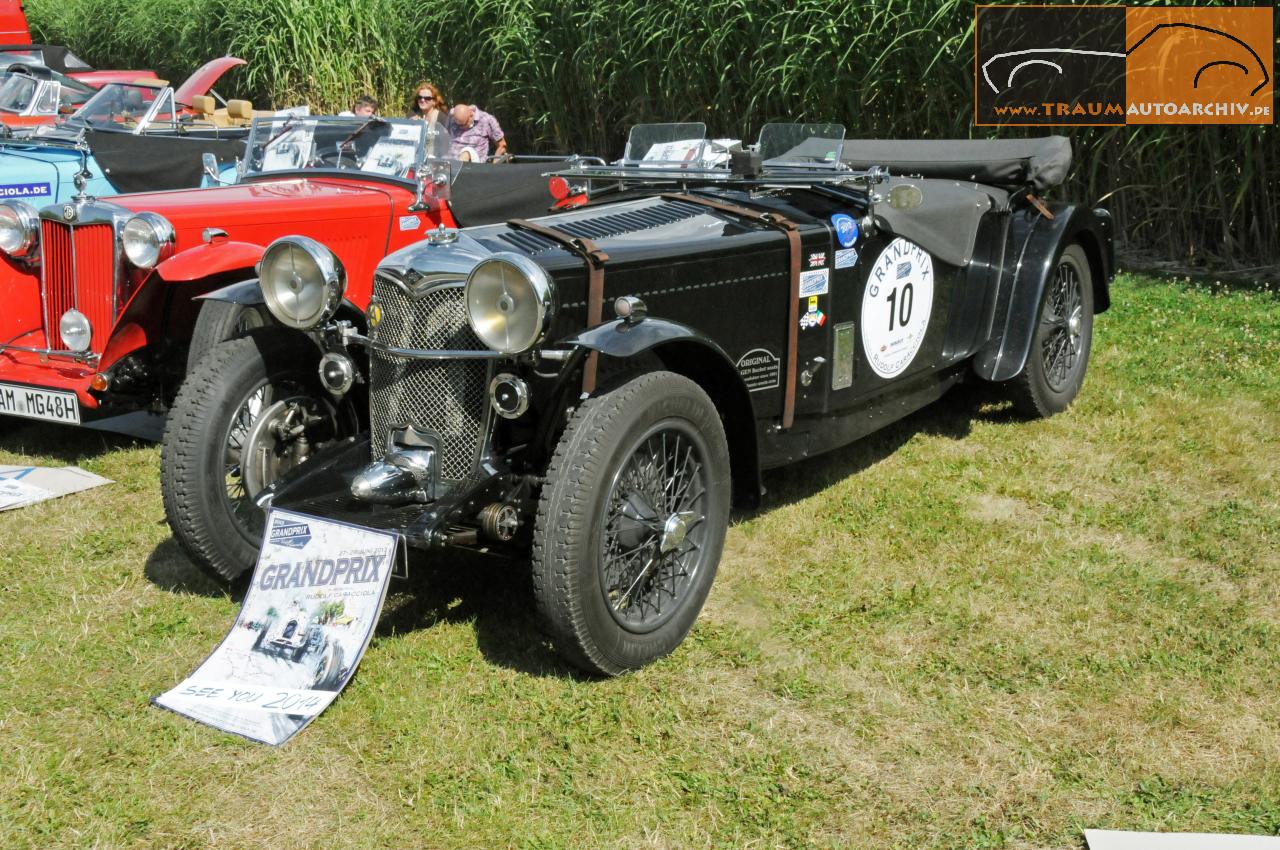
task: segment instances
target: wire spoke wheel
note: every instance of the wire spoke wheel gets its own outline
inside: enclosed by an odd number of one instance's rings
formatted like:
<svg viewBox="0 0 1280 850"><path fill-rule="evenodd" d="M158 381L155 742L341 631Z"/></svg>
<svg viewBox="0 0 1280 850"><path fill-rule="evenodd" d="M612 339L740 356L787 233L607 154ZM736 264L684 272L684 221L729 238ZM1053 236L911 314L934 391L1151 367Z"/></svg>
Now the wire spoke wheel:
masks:
<svg viewBox="0 0 1280 850"><path fill-rule="evenodd" d="M721 418L706 391L686 377L660 370L643 373L585 401L574 413L556 448L539 500L531 558L535 596L556 649L575 666L594 674L617 675L646 665L674 651L691 629L715 579L729 517L731 472L728 444Z"/></svg>
<svg viewBox="0 0 1280 850"><path fill-rule="evenodd" d="M1031 330L1032 334L1023 371L1006 383L1015 407L1026 416L1045 417L1064 411L1077 396L1083 384L1091 346L1094 307L1092 274L1088 257L1080 245L1073 243L1064 248L1045 284Z"/></svg>
<svg viewBox="0 0 1280 850"><path fill-rule="evenodd" d="M1041 323L1045 326L1041 344L1041 355L1046 381L1055 392L1064 392L1073 376L1082 349L1083 302L1081 278L1075 266L1068 262L1060 262L1056 268L1050 291L1046 297Z"/></svg>
<svg viewBox="0 0 1280 850"><path fill-rule="evenodd" d="M262 431L254 426L260 423L263 412L276 407L275 399L285 396L295 399L305 398L305 389L295 382L273 384L265 381L244 398L229 422L224 444L223 475L225 496L229 510L239 524L252 535L260 534L266 517L253 501L261 487L253 486L252 477L246 475L248 465L255 451L267 451L278 455L282 446L262 446L260 436L255 442L252 438ZM277 463L277 473L283 471Z"/></svg>
<svg viewBox="0 0 1280 850"><path fill-rule="evenodd" d="M628 631L645 632L662 625L677 608L704 558L706 478L702 454L687 428L675 423L662 423L641 439L614 477L604 504L599 560L601 588L611 616Z"/></svg>
<svg viewBox="0 0 1280 850"><path fill-rule="evenodd" d="M332 442L359 431L359 411L349 397L337 402L322 389L316 376L317 350L309 340L268 328L259 328L239 337L217 343L205 353L184 380L168 418L162 452L162 490L167 518L176 538L196 563L225 579L234 580L255 564L266 516L255 500L265 488Z"/></svg>

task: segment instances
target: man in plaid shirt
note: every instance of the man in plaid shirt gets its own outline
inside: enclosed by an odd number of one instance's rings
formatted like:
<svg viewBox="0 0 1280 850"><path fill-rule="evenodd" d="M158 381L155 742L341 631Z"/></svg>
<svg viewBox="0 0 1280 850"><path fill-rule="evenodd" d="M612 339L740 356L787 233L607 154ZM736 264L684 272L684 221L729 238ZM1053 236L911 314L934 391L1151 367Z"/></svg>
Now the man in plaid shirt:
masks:
<svg viewBox="0 0 1280 850"><path fill-rule="evenodd" d="M488 156L491 141L496 145L494 152L498 157L506 154L507 148L504 134L496 119L490 114L473 105L458 103L450 111L447 128L452 138L451 149L451 156L467 161L484 161Z"/></svg>

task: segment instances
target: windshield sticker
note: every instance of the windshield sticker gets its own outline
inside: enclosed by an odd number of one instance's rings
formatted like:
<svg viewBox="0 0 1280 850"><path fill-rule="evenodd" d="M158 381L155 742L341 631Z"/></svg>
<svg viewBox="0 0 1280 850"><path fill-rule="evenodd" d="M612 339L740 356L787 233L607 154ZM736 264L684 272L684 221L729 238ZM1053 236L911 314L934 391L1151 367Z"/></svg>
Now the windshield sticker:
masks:
<svg viewBox="0 0 1280 850"><path fill-rule="evenodd" d="M379 139L370 150L363 163L361 170L393 176L405 176L412 170L418 150L419 133L411 138L387 138ZM408 127L412 131L418 128Z"/></svg>
<svg viewBox="0 0 1280 850"><path fill-rule="evenodd" d="M766 348L755 348L742 355L736 363L736 368L748 390L752 392L777 388L780 382L780 359Z"/></svg>
<svg viewBox="0 0 1280 850"><path fill-rule="evenodd" d="M865 289L861 313L864 351L874 372L882 378L892 378L902 373L913 361L928 329L933 302L934 279L931 254L915 244L899 236L882 251L872 267Z"/></svg>
<svg viewBox="0 0 1280 850"><path fill-rule="evenodd" d="M859 229L855 220L849 215L842 213L838 213L831 216L831 222L836 234L837 240L842 247L849 248L855 243L859 236Z"/></svg>
<svg viewBox="0 0 1280 850"><path fill-rule="evenodd" d="M399 231L407 231L416 230L421 224L420 219L414 215L399 216Z"/></svg>
<svg viewBox="0 0 1280 850"><path fill-rule="evenodd" d="M31 183L11 184L0 186L0 199L7 198L46 197L51 197L51 183Z"/></svg>
<svg viewBox="0 0 1280 850"><path fill-rule="evenodd" d="M800 298L827 294L829 290L829 271L824 268L802 272L800 276Z"/></svg>
<svg viewBox="0 0 1280 850"><path fill-rule="evenodd" d="M809 255L808 262L809 268L814 268L821 267L826 265L826 252L814 252Z"/></svg>
<svg viewBox="0 0 1280 850"><path fill-rule="evenodd" d="M834 264L836 269L850 268L856 265L859 256L857 250L853 248L847 248L835 251L835 262Z"/></svg>

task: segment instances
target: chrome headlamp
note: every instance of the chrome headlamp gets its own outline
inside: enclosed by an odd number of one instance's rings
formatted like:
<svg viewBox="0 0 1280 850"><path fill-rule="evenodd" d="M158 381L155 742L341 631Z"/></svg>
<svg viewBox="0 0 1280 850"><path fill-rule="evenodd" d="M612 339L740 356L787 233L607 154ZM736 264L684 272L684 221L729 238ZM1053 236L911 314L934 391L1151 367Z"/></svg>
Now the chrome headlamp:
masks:
<svg viewBox="0 0 1280 850"><path fill-rule="evenodd" d="M0 203L0 250L12 257L23 259L34 257L38 246L40 225L38 215L35 209L23 201L11 200Z"/></svg>
<svg viewBox="0 0 1280 850"><path fill-rule="evenodd" d="M286 236L271 242L260 260L260 284L268 309L281 323L296 329L310 329L331 318L341 304L346 282L345 270L339 258L325 246L313 239L303 236Z"/></svg>
<svg viewBox="0 0 1280 850"><path fill-rule="evenodd" d="M553 285L541 266L526 257L511 253L501 253L483 261L473 269L467 279L464 290L468 321L479 338L491 349L504 354L516 354L529 350L540 340L553 309Z"/></svg>
<svg viewBox="0 0 1280 850"><path fill-rule="evenodd" d="M173 227L164 217L152 212L142 212L128 219L121 232L121 241L124 252L130 263L141 269L149 269L153 268L172 254L176 239Z"/></svg>

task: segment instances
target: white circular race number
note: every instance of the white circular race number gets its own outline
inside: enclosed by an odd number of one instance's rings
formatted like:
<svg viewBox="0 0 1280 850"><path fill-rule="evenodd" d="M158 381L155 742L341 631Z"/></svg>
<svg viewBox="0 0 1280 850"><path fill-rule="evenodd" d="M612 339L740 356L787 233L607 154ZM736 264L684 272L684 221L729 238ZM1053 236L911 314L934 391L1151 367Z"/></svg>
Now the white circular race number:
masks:
<svg viewBox="0 0 1280 850"><path fill-rule="evenodd" d="M864 293L861 316L864 351L874 372L882 378L892 378L903 372L913 362L927 331L933 303L933 276L932 257L923 248L903 238L897 238L882 251L872 267Z"/></svg>

